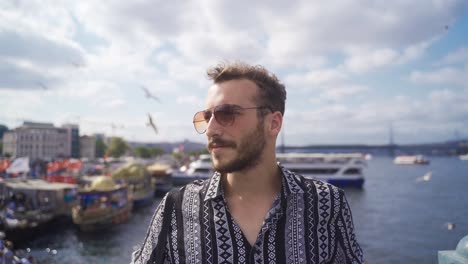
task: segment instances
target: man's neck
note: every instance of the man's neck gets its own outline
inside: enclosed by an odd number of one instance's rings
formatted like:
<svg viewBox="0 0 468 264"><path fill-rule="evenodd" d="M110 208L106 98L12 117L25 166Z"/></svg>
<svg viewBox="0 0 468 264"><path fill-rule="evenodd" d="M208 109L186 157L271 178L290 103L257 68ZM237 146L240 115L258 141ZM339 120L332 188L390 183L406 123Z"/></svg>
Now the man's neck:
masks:
<svg viewBox="0 0 468 264"><path fill-rule="evenodd" d="M275 196L281 189L281 173L279 168L274 157L269 159L264 160L254 167L241 171L229 173L223 175L223 187L225 194L229 197L235 196L242 199L245 199L261 197L268 197Z"/></svg>

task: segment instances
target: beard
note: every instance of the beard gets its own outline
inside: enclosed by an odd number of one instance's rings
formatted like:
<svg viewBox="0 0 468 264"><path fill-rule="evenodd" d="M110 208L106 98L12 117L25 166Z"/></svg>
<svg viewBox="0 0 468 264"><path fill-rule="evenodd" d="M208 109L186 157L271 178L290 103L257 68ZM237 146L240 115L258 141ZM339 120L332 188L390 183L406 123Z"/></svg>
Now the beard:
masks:
<svg viewBox="0 0 468 264"><path fill-rule="evenodd" d="M222 140L218 138L213 139L213 141L223 145L229 146L235 150L237 155L231 160L223 162L213 162L214 169L222 174L245 170L253 167L259 164L261 157L263 151L266 145L266 142L263 122L259 122L255 130L248 134L243 137L239 144L237 144L234 142L229 142ZM213 161L221 159L216 154L212 154Z"/></svg>

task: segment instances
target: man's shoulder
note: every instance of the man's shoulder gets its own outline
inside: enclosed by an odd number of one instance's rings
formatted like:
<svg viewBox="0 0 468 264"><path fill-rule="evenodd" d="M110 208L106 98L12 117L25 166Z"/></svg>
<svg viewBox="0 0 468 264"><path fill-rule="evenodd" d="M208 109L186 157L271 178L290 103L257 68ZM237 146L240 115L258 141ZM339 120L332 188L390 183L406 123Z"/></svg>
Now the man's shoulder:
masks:
<svg viewBox="0 0 468 264"><path fill-rule="evenodd" d="M290 175L290 176L294 177L297 183L304 191L308 192L313 191L311 192L329 193L333 195L336 194L336 195L340 195L344 192L343 191L342 189L337 187L334 185L321 180L311 178L307 178L300 174L295 173L290 171L288 171Z"/></svg>
<svg viewBox="0 0 468 264"><path fill-rule="evenodd" d="M205 192L206 189L210 179L206 179L202 180L198 179L200 180L195 180L185 185L173 189L168 193L172 193L176 195L191 194Z"/></svg>

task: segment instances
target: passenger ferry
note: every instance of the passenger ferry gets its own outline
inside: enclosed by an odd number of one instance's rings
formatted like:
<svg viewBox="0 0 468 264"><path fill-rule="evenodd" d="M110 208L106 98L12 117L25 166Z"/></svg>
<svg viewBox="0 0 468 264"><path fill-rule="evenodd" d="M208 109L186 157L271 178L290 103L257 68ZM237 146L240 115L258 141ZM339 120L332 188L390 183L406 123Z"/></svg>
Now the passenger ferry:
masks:
<svg viewBox="0 0 468 264"><path fill-rule="evenodd" d="M129 193L127 184L118 184L110 176L92 176L93 179L90 185L82 187L78 192L79 205L72 208L72 214L73 222L78 225L81 231L91 232L112 227L128 220L131 215L133 203Z"/></svg>
<svg viewBox="0 0 468 264"><path fill-rule="evenodd" d="M173 185L184 185L198 179L208 179L213 175L214 171L210 154L201 154L198 159L190 163L188 167L182 166L180 170L172 173L172 179Z"/></svg>
<svg viewBox="0 0 468 264"><path fill-rule="evenodd" d="M77 188L75 184L59 183L52 183L39 179L9 178L0 181L0 221L1 229L6 232L9 239L17 242L30 237L34 233L47 226L53 219L61 217L71 217L71 208L77 204Z"/></svg>
<svg viewBox="0 0 468 264"><path fill-rule="evenodd" d="M155 184L154 186L152 183L151 175L144 165L139 163L134 162L130 162L120 167L111 174L111 177L117 182L122 182L127 184L129 188L130 194L133 199L134 207L149 205L153 201Z"/></svg>
<svg viewBox="0 0 468 264"><path fill-rule="evenodd" d="M276 156L278 161L284 167L307 178L320 180L334 185L338 187L349 187L362 188L365 180L364 177L363 170L367 163L361 153L332 153L328 154L324 153L278 153Z"/></svg>
<svg viewBox="0 0 468 264"><path fill-rule="evenodd" d="M430 161L422 155L414 155L408 156L410 155L406 156L398 156L394 159L394 163L398 165L426 165L430 163Z"/></svg>
<svg viewBox="0 0 468 264"><path fill-rule="evenodd" d="M164 195L169 191L172 189L173 185L172 180L172 176L173 170L170 164L156 162L152 164L147 166L147 170L148 170L151 176L151 181L153 186L155 186L155 195L159 196Z"/></svg>
<svg viewBox="0 0 468 264"><path fill-rule="evenodd" d="M468 161L468 152L467 154L461 155L459 155L459 159L464 161Z"/></svg>

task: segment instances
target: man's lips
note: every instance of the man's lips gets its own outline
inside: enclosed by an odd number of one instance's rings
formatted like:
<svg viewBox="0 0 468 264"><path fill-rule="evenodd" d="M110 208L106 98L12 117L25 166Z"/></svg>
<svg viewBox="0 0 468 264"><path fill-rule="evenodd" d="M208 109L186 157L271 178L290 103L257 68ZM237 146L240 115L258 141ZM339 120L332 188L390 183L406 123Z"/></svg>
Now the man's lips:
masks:
<svg viewBox="0 0 468 264"><path fill-rule="evenodd" d="M235 143L219 139L217 139L210 141L208 144L208 148L209 150L216 149L224 148L235 147Z"/></svg>

